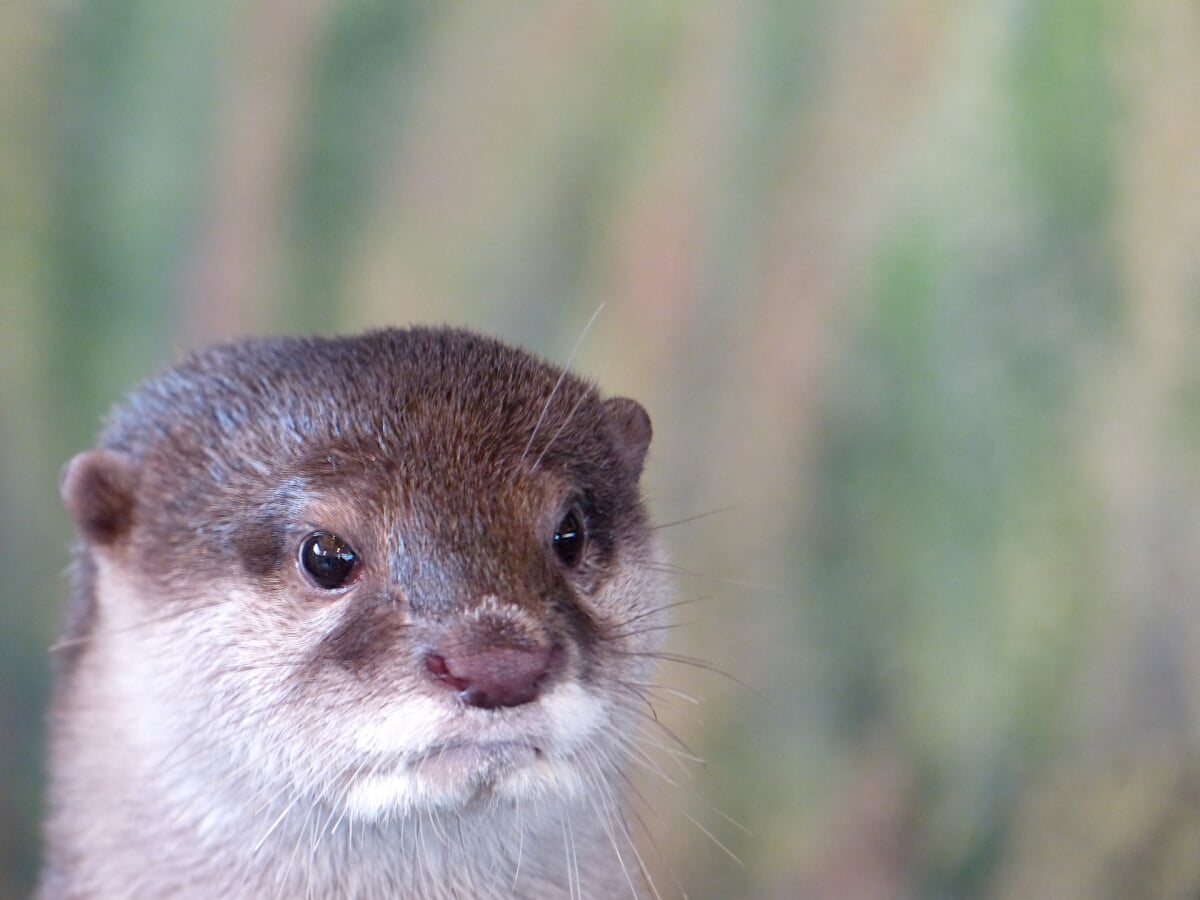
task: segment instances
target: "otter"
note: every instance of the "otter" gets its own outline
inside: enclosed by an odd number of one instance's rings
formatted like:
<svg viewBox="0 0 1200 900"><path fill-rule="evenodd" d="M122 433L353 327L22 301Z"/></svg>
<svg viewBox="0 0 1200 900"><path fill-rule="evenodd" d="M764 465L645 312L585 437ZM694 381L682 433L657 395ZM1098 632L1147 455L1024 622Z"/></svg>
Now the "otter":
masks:
<svg viewBox="0 0 1200 900"><path fill-rule="evenodd" d="M255 339L202 350L139 387L111 413L95 448L76 455L63 472L61 496L77 531L70 605L59 645L51 713L45 860L39 898L336 898L643 897L654 891L633 838L627 768L641 756L639 729L649 717L645 695L668 603L664 559L638 486L652 433L649 416L634 399L602 397L595 385L522 351L460 329L384 329L353 337Z"/></svg>

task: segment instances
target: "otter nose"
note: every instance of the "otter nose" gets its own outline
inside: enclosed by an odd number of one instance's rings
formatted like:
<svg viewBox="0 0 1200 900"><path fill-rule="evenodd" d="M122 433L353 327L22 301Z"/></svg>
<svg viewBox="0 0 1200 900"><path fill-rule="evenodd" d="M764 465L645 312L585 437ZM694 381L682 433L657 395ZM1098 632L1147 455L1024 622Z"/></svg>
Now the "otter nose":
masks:
<svg viewBox="0 0 1200 900"><path fill-rule="evenodd" d="M505 646L457 647L428 653L425 659L426 668L436 680L458 693L461 699L470 706L487 709L518 706L535 700L553 669L557 667L563 652L560 645L547 647L538 646L530 647Z"/></svg>

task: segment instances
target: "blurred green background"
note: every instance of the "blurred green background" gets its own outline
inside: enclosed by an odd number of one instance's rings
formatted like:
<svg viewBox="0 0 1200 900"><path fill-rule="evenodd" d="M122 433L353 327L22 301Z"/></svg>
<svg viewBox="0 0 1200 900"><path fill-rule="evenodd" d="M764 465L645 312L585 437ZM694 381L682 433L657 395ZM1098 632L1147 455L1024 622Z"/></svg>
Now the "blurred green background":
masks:
<svg viewBox="0 0 1200 900"><path fill-rule="evenodd" d="M91 442L105 410L135 383L197 344L258 332L324 333L411 322L464 323L564 361L594 309L605 304L575 367L649 407L657 430L646 480L661 522L714 513L667 529L683 600L671 650L705 659L754 690L702 668L667 663L661 680L701 700L661 711L707 765L679 769L648 817L663 893L701 898L1193 898L1200 896L1200 10L1194 0L823 0L457 4L371 0L8 0L0 9L0 898L27 895L36 874L47 653L63 599L69 529L55 490L60 465Z"/></svg>

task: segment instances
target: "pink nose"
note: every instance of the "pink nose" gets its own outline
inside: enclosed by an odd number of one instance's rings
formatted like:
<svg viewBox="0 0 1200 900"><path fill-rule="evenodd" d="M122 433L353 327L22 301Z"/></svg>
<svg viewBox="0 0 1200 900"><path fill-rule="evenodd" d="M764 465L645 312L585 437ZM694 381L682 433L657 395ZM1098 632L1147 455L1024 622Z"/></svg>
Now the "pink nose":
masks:
<svg viewBox="0 0 1200 900"><path fill-rule="evenodd" d="M555 645L551 647L536 646L531 648L509 646L456 648L452 651L429 653L425 659L426 669L440 682L458 693L461 699L470 706L487 709L518 706L535 700L544 682L561 659L562 647Z"/></svg>

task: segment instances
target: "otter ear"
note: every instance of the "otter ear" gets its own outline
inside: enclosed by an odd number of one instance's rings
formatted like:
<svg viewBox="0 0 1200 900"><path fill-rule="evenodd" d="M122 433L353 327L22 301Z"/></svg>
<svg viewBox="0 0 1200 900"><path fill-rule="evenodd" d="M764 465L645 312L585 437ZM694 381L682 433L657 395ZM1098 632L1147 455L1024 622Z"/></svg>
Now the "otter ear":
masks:
<svg viewBox="0 0 1200 900"><path fill-rule="evenodd" d="M80 534L88 544L95 546L112 546L127 536L132 527L138 476L133 460L125 454L107 449L94 449L78 454L67 465L61 478L60 491L62 499Z"/></svg>
<svg viewBox="0 0 1200 900"><path fill-rule="evenodd" d="M604 414L619 451L630 467L635 477L640 476L646 455L652 436L652 427L648 413L639 403L629 398L617 397L605 401L603 405Z"/></svg>

